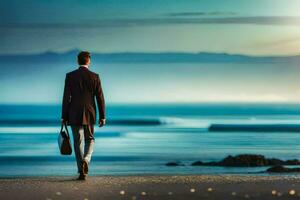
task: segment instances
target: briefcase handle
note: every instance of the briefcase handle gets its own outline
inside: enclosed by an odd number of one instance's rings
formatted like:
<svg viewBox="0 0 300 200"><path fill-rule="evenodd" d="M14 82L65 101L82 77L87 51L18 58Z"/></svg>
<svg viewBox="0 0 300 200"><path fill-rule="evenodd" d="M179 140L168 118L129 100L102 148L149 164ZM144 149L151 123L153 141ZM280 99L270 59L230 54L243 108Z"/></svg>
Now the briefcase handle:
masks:
<svg viewBox="0 0 300 200"><path fill-rule="evenodd" d="M60 133L61 131L62 133L64 126L67 134L67 137L70 138L67 126L65 122L62 122L61 127Z"/></svg>

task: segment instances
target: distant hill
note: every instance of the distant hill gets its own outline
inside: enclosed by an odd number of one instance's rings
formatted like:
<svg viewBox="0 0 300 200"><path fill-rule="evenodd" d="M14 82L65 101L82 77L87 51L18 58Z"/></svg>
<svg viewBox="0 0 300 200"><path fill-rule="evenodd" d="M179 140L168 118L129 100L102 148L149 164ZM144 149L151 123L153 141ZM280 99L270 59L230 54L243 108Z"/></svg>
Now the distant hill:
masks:
<svg viewBox="0 0 300 200"><path fill-rule="evenodd" d="M282 56L278 57L274 56L262 57L241 55L237 55L222 53L208 53L204 52L194 53L170 52L156 53L140 52L142 53L128 52L120 52L116 53L93 53L92 56L93 62L108 63L250 63L289 62L300 62L300 56ZM79 50L74 50L64 53L45 52L41 54L27 55L0 55L0 62L46 62L73 62Z"/></svg>

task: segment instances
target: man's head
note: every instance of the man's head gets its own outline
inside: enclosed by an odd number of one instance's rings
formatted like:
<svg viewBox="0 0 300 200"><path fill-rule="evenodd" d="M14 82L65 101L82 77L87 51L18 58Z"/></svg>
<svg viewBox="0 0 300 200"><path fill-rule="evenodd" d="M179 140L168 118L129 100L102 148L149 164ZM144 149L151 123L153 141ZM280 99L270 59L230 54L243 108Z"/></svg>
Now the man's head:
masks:
<svg viewBox="0 0 300 200"><path fill-rule="evenodd" d="M77 60L79 65L89 65L90 63L90 53L86 51L81 51L77 56Z"/></svg>

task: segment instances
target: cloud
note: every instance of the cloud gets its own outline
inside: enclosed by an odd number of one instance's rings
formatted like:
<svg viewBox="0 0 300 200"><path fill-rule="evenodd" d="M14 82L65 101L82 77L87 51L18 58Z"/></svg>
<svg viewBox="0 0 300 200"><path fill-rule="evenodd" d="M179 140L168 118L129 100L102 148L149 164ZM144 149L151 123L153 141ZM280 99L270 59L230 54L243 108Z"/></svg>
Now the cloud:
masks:
<svg viewBox="0 0 300 200"><path fill-rule="evenodd" d="M168 16L177 17L187 17L194 16L192 17L197 16L209 16L226 15L235 15L238 13L232 12L219 11L216 11L212 12L178 12L165 14Z"/></svg>
<svg viewBox="0 0 300 200"><path fill-rule="evenodd" d="M270 46L274 47L278 46L294 44L297 43L297 44L300 43L300 37L297 36L297 37L286 38L272 41L267 41L256 43L253 45L257 47L258 46L263 47Z"/></svg>
<svg viewBox="0 0 300 200"><path fill-rule="evenodd" d="M293 99L289 99L287 96L283 96L279 94L269 93L262 94L240 93L237 91L233 94L223 94L219 92L213 91L204 94L185 89L184 91L181 90L175 93L173 93L168 90L168 92L164 91L160 91L159 98L159 102L184 102L189 103L210 102L214 103L229 102L252 103L284 103L293 101ZM144 94L144 101L154 102L158 100L154 98L154 97L150 95L145 98ZM135 99L131 99L133 102L136 98L135 96Z"/></svg>
<svg viewBox="0 0 300 200"><path fill-rule="evenodd" d="M299 55L300 51L299 47L300 45L300 36L288 37L283 36L279 38L271 38L273 37L268 38L264 38L260 40L257 40L247 45L248 48L255 49L256 52L263 52L267 51L271 49L275 52L280 52L281 57L282 56L286 55L295 56ZM292 60L289 61L293 62L297 62L297 60L290 59Z"/></svg>
<svg viewBox="0 0 300 200"><path fill-rule="evenodd" d="M262 94L252 94L240 93L240 94L216 95L207 95L204 100L206 101L213 102L217 102L221 101L226 102L286 102L290 101L285 97L277 94L270 93Z"/></svg>
<svg viewBox="0 0 300 200"><path fill-rule="evenodd" d="M198 22L208 23L212 23L231 24L250 24L269 25L300 25L300 16L252 16L250 17L231 17L223 18L203 19Z"/></svg>
<svg viewBox="0 0 300 200"><path fill-rule="evenodd" d="M5 27L12 28L16 27L27 28L79 28L108 27L122 27L143 26L164 25L173 24L177 25L184 24L245 24L268 25L291 25L300 26L300 16L249 16L247 17L219 17L209 18L205 17L199 18L183 18L185 17L177 18L155 18L133 19L108 19L92 21L84 21L73 23L15 23L1 24L0 27Z"/></svg>

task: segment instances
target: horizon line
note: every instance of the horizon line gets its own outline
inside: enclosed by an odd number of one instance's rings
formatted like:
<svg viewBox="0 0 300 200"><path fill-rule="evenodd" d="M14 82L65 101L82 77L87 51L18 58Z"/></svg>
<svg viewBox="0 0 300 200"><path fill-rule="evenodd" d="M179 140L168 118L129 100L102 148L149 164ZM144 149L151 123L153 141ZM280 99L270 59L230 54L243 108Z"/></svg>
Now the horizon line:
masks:
<svg viewBox="0 0 300 200"><path fill-rule="evenodd" d="M300 57L300 53L298 54L259 54L261 55L256 54L252 54L234 53L225 52L219 51L221 52L200 51L171 51L167 50L169 51L99 51L97 52L89 51L92 54L140 54L195 54L193 55L200 54L221 54L231 56L241 56L250 57L263 58L267 57L272 58L281 58ZM73 49L62 51L58 51L48 50L39 52L23 53L18 53L0 54L0 57L7 56L34 56L46 54L55 54L59 55L77 52L83 51L87 51L88 50L84 49L80 50L79 48L75 48Z"/></svg>
<svg viewBox="0 0 300 200"><path fill-rule="evenodd" d="M160 105L164 105L174 106L176 105L181 106L188 105L186 106L193 105L205 105L209 104L216 105L300 105L300 101L217 101L219 102L215 101L207 102L209 101L204 101L202 102L122 102L116 102L108 103L107 106L151 106L151 105L155 106ZM0 106L61 106L61 103L56 103L54 102L50 103L42 102L36 103L32 102L22 103L8 103L2 102L1 104L0 102Z"/></svg>

